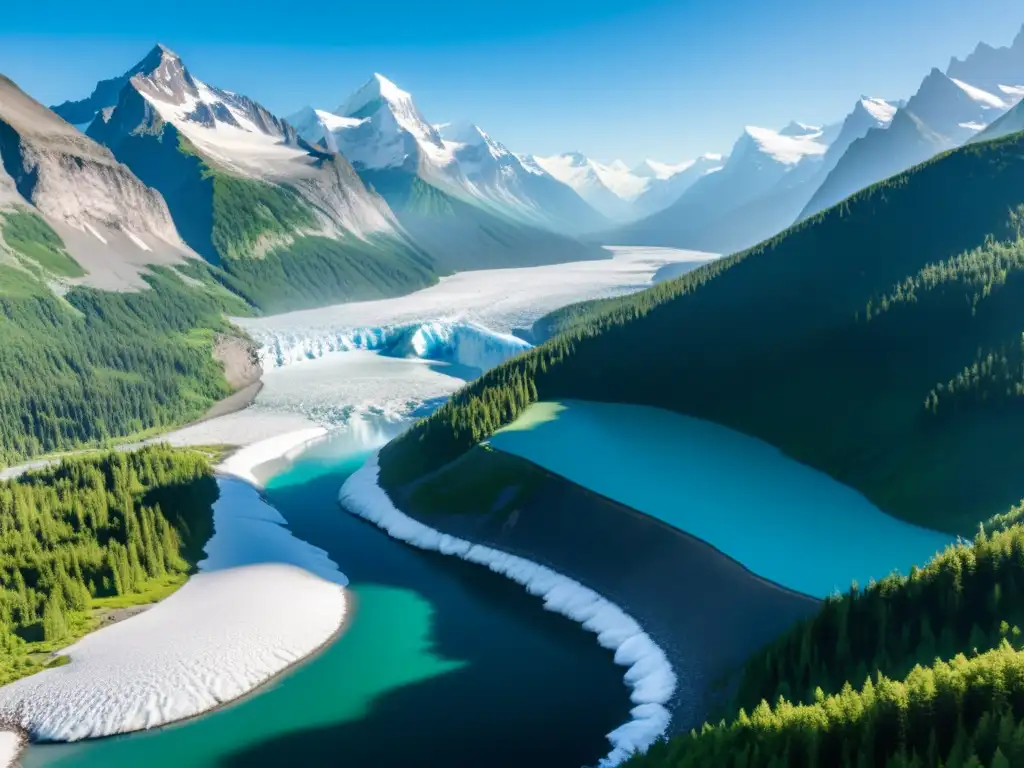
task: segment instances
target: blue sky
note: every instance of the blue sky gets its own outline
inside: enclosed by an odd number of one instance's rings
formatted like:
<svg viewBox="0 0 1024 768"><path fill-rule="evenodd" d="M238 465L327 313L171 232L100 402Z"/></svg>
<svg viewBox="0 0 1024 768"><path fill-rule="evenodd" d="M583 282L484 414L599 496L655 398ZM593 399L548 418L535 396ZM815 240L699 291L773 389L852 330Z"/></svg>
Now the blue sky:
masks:
<svg viewBox="0 0 1024 768"><path fill-rule="evenodd" d="M708 151L727 151L745 123L777 128L794 119L810 123L840 120L860 94L908 97L933 65L944 69L951 55L965 56L980 39L997 46L1009 44L1024 20L1020 0L861 0L839 3L817 0L607 0L425 1L386 0L340 5L179 0L164 4L122 0L85 4L78 0L51 0L46 3L16 3L0 12L0 70L46 105L88 94L96 80L124 72L158 40L177 51L198 78L253 97L284 116L307 104L332 109L377 70L412 92L423 114L434 123L469 118L515 151L548 154L577 149L602 160L620 157L632 164L647 156L673 162Z"/></svg>

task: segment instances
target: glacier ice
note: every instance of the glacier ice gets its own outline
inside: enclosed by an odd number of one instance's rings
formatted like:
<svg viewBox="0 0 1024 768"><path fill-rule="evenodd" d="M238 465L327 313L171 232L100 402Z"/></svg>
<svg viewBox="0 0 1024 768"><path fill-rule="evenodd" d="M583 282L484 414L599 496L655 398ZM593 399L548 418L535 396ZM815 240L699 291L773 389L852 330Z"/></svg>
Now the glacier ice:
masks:
<svg viewBox="0 0 1024 768"><path fill-rule="evenodd" d="M347 510L377 525L393 537L419 548L453 555L484 566L524 586L528 592L543 598L545 609L561 614L581 623L585 629L596 634L601 645L615 651L615 664L628 667L623 680L632 690L632 719L606 735L613 748L600 762L600 768L615 766L635 752L645 751L669 726L670 715L666 705L675 693L677 678L663 650L644 632L636 621L617 606L574 580L529 560L436 531L399 511L378 484L379 466L376 451L364 465L347 479L339 493L339 502Z"/></svg>
<svg viewBox="0 0 1024 768"><path fill-rule="evenodd" d="M319 358L331 353L358 350L369 350L393 357L409 357L450 362L482 371L493 367L530 348L528 343L512 335L491 331L475 322L437 321L339 330L335 332L270 331L256 336L265 345L261 350L261 362L265 368L281 367L305 360Z"/></svg>
<svg viewBox="0 0 1024 768"><path fill-rule="evenodd" d="M256 318L232 318L233 322L245 329L253 338L264 343L269 354L264 363L265 368L312 358L334 351L357 349L383 349L395 333L434 324L465 325L488 329L503 337L517 328L528 328L544 314L578 301L619 296L651 287L653 274L664 265L676 262L703 262L716 256L668 248L609 246L614 258L536 267L461 272L441 279L436 285L401 297L349 303Z"/></svg>
<svg viewBox="0 0 1024 768"><path fill-rule="evenodd" d="M219 478L221 495L214 507L214 534L205 547L207 556L199 565L199 572L175 593L139 615L91 633L63 651L71 660L66 666L47 669L0 688L0 721L11 720L40 741L70 741L140 730L191 717L238 698L319 648L339 630L346 612L345 576L324 551L292 536L280 514L260 497L259 491L243 479ZM251 475L252 466L295 448L318 433L305 432L277 438L238 452L228 470L242 476Z"/></svg>

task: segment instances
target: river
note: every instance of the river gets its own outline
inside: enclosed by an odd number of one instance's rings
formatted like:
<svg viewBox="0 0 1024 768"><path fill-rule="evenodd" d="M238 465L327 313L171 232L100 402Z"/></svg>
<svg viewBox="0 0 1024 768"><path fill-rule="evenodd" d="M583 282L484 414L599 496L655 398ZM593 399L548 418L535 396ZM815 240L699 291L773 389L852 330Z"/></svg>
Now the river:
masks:
<svg viewBox="0 0 1024 768"><path fill-rule="evenodd" d="M266 482L266 497L284 515L295 535L326 550L348 576L355 606L349 629L323 652L245 699L191 721L141 733L69 745L34 745L22 759L24 767L62 766L90 768L276 766L297 758L303 765L339 764L353 767L436 765L454 768L593 765L609 750L604 734L629 719L629 693L609 651L599 648L591 635L567 619L544 611L540 602L509 581L475 565L411 549L341 510L336 503L338 487L369 453L363 438L342 431L280 467Z"/></svg>

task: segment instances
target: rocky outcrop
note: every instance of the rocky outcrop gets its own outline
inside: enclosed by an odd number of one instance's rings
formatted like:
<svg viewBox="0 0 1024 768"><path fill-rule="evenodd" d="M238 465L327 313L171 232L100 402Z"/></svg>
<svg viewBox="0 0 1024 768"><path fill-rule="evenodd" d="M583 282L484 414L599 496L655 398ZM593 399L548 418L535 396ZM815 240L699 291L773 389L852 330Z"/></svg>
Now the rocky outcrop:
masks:
<svg viewBox="0 0 1024 768"><path fill-rule="evenodd" d="M213 350L213 357L224 366L225 377L230 387L237 390L259 381L263 372L260 360L258 345L249 339L225 334L217 334L214 339Z"/></svg>
<svg viewBox="0 0 1024 768"><path fill-rule="evenodd" d="M0 154L6 174L12 181L20 197L52 221L67 224L77 229L98 228L128 232L138 237L156 237L170 245L183 247L165 203L159 193L140 182L127 167L117 162L111 152L90 139L25 94L9 79L0 77Z"/></svg>

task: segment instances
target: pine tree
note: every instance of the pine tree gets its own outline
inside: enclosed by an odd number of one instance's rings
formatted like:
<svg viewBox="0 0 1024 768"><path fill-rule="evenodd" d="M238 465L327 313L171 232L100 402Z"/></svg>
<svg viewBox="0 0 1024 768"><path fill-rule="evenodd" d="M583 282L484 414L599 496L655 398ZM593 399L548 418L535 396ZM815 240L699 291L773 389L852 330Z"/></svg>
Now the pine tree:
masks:
<svg viewBox="0 0 1024 768"><path fill-rule="evenodd" d="M43 635L45 640L50 641L59 640L67 636L68 630L64 614L64 604L60 590L53 590L46 602L43 613Z"/></svg>

